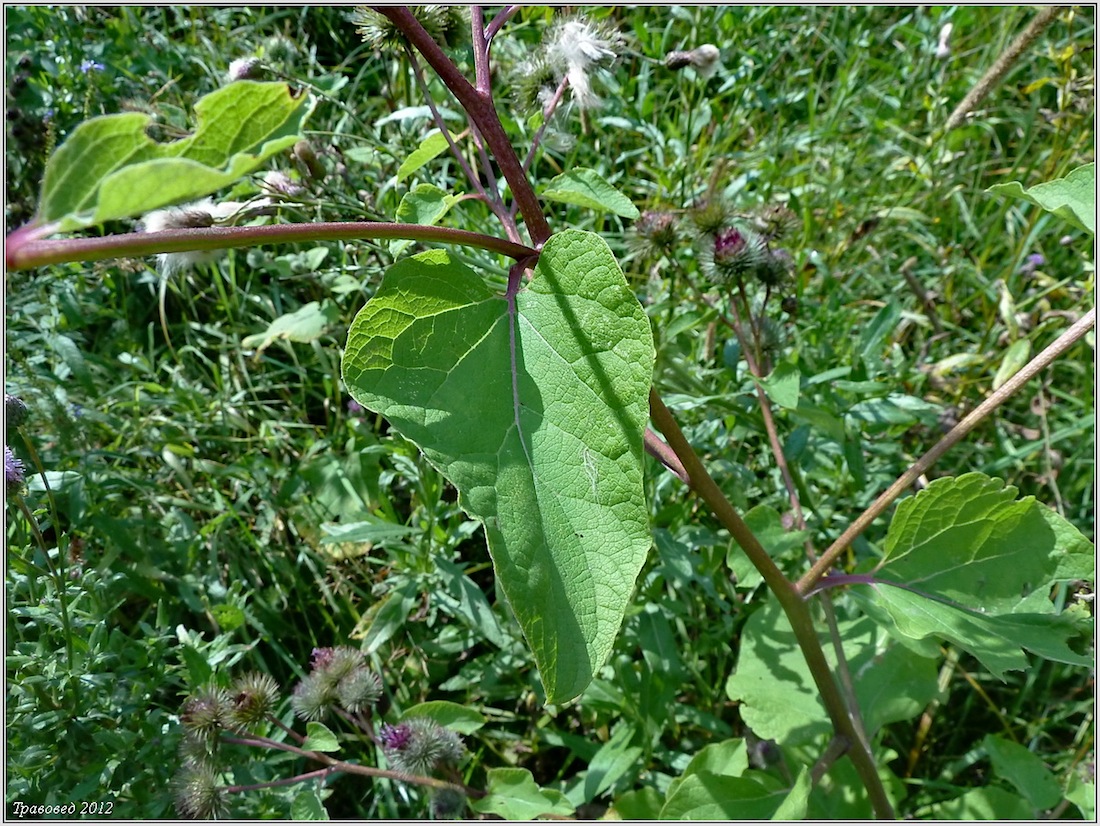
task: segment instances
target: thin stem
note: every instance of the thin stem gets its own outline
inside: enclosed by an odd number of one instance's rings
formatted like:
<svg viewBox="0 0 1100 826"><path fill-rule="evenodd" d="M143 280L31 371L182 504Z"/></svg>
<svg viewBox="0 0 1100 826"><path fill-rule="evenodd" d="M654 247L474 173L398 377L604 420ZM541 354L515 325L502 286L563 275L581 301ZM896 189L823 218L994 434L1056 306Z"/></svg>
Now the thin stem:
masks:
<svg viewBox="0 0 1100 826"><path fill-rule="evenodd" d="M506 7L496 14L486 29L485 36L488 46L491 46L492 41L495 36L503 26L522 7L517 4L506 6Z"/></svg>
<svg viewBox="0 0 1100 826"><path fill-rule="evenodd" d="M471 8L471 24L472 42L475 66L475 78L476 90L483 95L491 95L491 74L490 70L488 37L484 24L484 16L482 7L474 4Z"/></svg>
<svg viewBox="0 0 1100 826"><path fill-rule="evenodd" d="M690 478L690 486L704 501L750 559L778 601L788 619L837 735L851 744L850 757L867 792L877 817L894 819L893 808L886 794L873 757L855 728L846 702L833 676L832 670L825 656L806 602L771 559L709 474L655 389L650 390L651 418L682 462Z"/></svg>
<svg viewBox="0 0 1100 826"><path fill-rule="evenodd" d="M534 247L538 250L550 236L551 232L542 208L500 121L491 96L474 88L406 7L371 7L398 26L410 41L420 52L452 92L482 133L510 187L513 197L518 203Z"/></svg>
<svg viewBox="0 0 1100 826"><path fill-rule="evenodd" d="M229 793L240 793L297 784L312 779L323 779L339 770L329 766L311 772L267 782L245 785L223 787L223 790Z"/></svg>
<svg viewBox="0 0 1100 826"><path fill-rule="evenodd" d="M491 210L500 217L498 210L503 211L503 207L498 196L491 199L488 194L462 154L459 150L437 107L426 82L420 64L411 48L406 43L405 50L413 70L416 81L423 97L430 109L436 126L444 137L453 156L465 175L470 184L478 193L484 197Z"/></svg>
<svg viewBox="0 0 1100 826"><path fill-rule="evenodd" d="M99 260L122 257L138 257L153 254L255 246L267 244L308 241L382 239L406 239L459 245L479 248L520 260L536 255L535 250L510 240L452 228L381 222L319 222L310 224L282 224L266 226L196 228L168 230L151 233L132 233L102 237L27 241L17 245L12 243L13 235L8 237L6 264L10 271L66 262Z"/></svg>
<svg viewBox="0 0 1100 826"><path fill-rule="evenodd" d="M1024 385L1066 351L1095 325L1096 311L1094 307L960 422L931 449L922 456L865 511L842 534L799 581L796 586L798 594L807 595L853 541L904 492L922 475L928 471L947 451L970 433L998 407L1014 395Z"/></svg>
<svg viewBox="0 0 1100 826"><path fill-rule="evenodd" d="M987 95L1049 24L1053 21L1060 9L1056 6L1042 7L1028 26L997 59L986 73L963 99L949 117L943 128L944 134L961 125L966 117Z"/></svg>

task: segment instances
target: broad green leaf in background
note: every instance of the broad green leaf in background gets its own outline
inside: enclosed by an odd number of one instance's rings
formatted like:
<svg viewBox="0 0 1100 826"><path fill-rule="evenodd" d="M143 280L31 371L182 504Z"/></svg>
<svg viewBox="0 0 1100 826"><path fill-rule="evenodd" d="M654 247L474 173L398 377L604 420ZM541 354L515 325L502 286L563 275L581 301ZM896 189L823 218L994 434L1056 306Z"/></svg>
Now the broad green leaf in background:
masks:
<svg viewBox="0 0 1100 826"><path fill-rule="evenodd" d="M750 767L746 743L743 738L733 738L720 742L706 745L694 755L680 777L674 778L668 786L667 797L672 797L685 778L700 772L739 777Z"/></svg>
<svg viewBox="0 0 1100 826"><path fill-rule="evenodd" d="M987 192L1023 199L1054 213L1076 227L1095 235L1096 192L1095 183L1095 163L1089 163L1070 172L1066 177L1039 184L1026 189L1016 180L988 187Z"/></svg>
<svg viewBox="0 0 1100 826"><path fill-rule="evenodd" d="M668 798L660 814L661 820L682 820L703 821L730 820L737 821L772 818L783 802L788 790L777 779L763 773L751 771L741 778L704 771L689 775Z"/></svg>
<svg viewBox="0 0 1100 826"><path fill-rule="evenodd" d="M895 637L917 651L931 656L945 638L973 654L995 675L1028 667L1024 649L1056 661L1088 665L1092 660L1069 647L1070 640L1088 632L1074 608L1057 615L1048 594L1052 582L1093 575L1092 545L1061 517L1038 504L1032 497L1016 501L1016 489L977 472L954 478L941 478L898 506L888 532L883 559L875 571L876 583L869 589L858 587L851 593Z"/></svg>
<svg viewBox="0 0 1100 826"><path fill-rule="evenodd" d="M938 820L994 822L1012 820L1035 820L1037 813L1022 797L995 786L987 786L972 789L955 799L936 804L932 809L931 817Z"/></svg>
<svg viewBox="0 0 1100 826"><path fill-rule="evenodd" d="M403 196L396 212L397 222L429 226L434 226L438 224L459 198L446 192L440 188L429 184L419 184ZM407 239L395 239L389 243L389 253L396 257L403 253L414 241Z"/></svg>
<svg viewBox="0 0 1100 826"><path fill-rule="evenodd" d="M813 785L809 766L803 765L793 787L789 791L787 795L771 818L772 820L795 821L806 819L810 794Z"/></svg>
<svg viewBox="0 0 1100 826"><path fill-rule="evenodd" d="M198 121L195 132L182 140L159 144L145 133L152 119L144 113L125 113L94 118L79 125L47 162L36 223L51 224L54 232L66 232L114 220L139 215L164 206L209 195L252 172L277 153L290 148L299 138L304 121L312 110L313 98L297 93L285 84L236 81L202 98L194 105Z"/></svg>
<svg viewBox="0 0 1100 826"><path fill-rule="evenodd" d="M471 799L469 805L472 810L481 814L494 814L506 820L530 820L549 814L568 817L574 813L574 808L560 791L539 789L529 770L517 768L489 769L487 776L487 796L477 800Z"/></svg>
<svg viewBox="0 0 1100 826"><path fill-rule="evenodd" d="M515 311L476 274L442 250L421 253L390 268L376 294L352 323L343 362L344 382L357 402L385 417L458 487L461 505L484 525L497 577L534 654L550 702L561 703L580 694L609 655L651 541L642 480L642 445L655 352L648 320L605 242L594 234L571 230L553 236L545 245L533 277L515 297Z"/></svg>
<svg viewBox="0 0 1100 826"><path fill-rule="evenodd" d="M996 735L988 734L982 743L992 762L994 771L997 776L1009 782L1038 810L1053 808L1062 798L1062 791L1055 777L1041 758L1025 746Z"/></svg>
<svg viewBox="0 0 1100 826"><path fill-rule="evenodd" d="M419 145L402 163L397 171L396 178L399 182L447 150L448 144L446 137L439 129L432 129ZM455 140L453 134L451 140Z"/></svg>
<svg viewBox="0 0 1100 826"><path fill-rule="evenodd" d="M407 720L414 717L426 717L430 718L440 725L448 728L460 734L471 734L485 725L487 719L480 712L462 705L445 701L430 701L417 704L409 708L402 716L402 720Z"/></svg>
<svg viewBox="0 0 1100 826"><path fill-rule="evenodd" d="M328 326L336 322L339 316L339 308L332 302L327 299L323 302L310 302L293 312L274 319L265 332L249 336L242 340L242 347L247 348L257 347L257 355L278 340L307 343L320 337Z"/></svg>
<svg viewBox="0 0 1100 826"><path fill-rule="evenodd" d="M791 626L774 600L753 614L746 623L737 669L727 680L727 696L740 704L740 716L759 738L776 740L783 745L805 743L828 734L832 728ZM838 624L851 671L860 675L856 685L857 698L870 733L886 723L914 718L937 694L937 679L934 660L895 644L868 617ZM826 658L834 665L836 659L832 647L825 647Z"/></svg>
<svg viewBox="0 0 1100 826"><path fill-rule="evenodd" d="M627 219L638 219L639 212L632 202L595 171L587 168L578 168L564 173L549 181L540 196L546 200L582 206L603 211L607 211Z"/></svg>
<svg viewBox="0 0 1100 826"><path fill-rule="evenodd" d="M639 761L643 753L643 748L633 744L637 731L633 725L620 723L608 740L591 759L585 772L584 783L575 790L584 802L590 802L609 789L622 777L633 768L635 773L640 770ZM576 803L576 798L570 793L571 802Z"/></svg>

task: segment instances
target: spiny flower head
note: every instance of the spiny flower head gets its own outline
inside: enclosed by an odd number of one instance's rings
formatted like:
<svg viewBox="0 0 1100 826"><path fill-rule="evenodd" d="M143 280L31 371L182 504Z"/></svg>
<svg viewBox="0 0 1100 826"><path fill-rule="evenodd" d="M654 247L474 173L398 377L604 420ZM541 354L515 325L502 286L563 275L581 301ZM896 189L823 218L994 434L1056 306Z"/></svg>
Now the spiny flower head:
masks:
<svg viewBox="0 0 1100 826"><path fill-rule="evenodd" d="M5 429L17 428L25 422L29 414L29 410L27 406L19 397L9 394L5 394Z"/></svg>
<svg viewBox="0 0 1100 826"><path fill-rule="evenodd" d="M228 721L234 728L243 729L263 722L273 710L279 699L279 687L276 681L269 675L251 672L235 680L229 692L232 697L232 703L228 713Z"/></svg>
<svg viewBox="0 0 1100 826"><path fill-rule="evenodd" d="M327 715L331 707L334 697L332 686L317 673L312 673L300 681L294 689L291 699L291 704L296 716L305 721L319 721Z"/></svg>
<svg viewBox="0 0 1100 826"><path fill-rule="evenodd" d="M466 802L466 796L459 789L452 787L431 790L431 812L433 819L456 819L463 814Z"/></svg>
<svg viewBox="0 0 1100 826"><path fill-rule="evenodd" d="M215 767L204 761L186 763L174 780L174 797L177 812L184 818L208 820L223 818L227 812L224 789L218 786L219 772Z"/></svg>
<svg viewBox="0 0 1100 826"><path fill-rule="evenodd" d="M634 225L631 246L646 258L655 258L662 254L671 255L680 244L679 223L677 216L673 212L650 210L643 213Z"/></svg>
<svg viewBox="0 0 1100 826"><path fill-rule="evenodd" d="M460 45L469 27L469 12L467 7L448 5L411 5L409 10L429 35L444 47L451 48ZM351 18L364 42L374 49L384 53L390 51L401 52L407 40L404 33L387 17L366 6L357 6L353 12Z"/></svg>
<svg viewBox="0 0 1100 826"><path fill-rule="evenodd" d="M382 695L382 685L381 678L372 670L365 668L357 668L338 681L335 692L337 702L346 710L353 713L357 713L374 705Z"/></svg>
<svg viewBox="0 0 1100 826"><path fill-rule="evenodd" d="M193 734L198 738L213 739L219 731L225 728L228 721L231 702L228 692L224 689L213 685L209 685L189 696L185 701L180 715L180 719L186 731Z"/></svg>
<svg viewBox="0 0 1100 826"><path fill-rule="evenodd" d="M721 229L712 235L704 235L701 240L700 262L706 275L714 282L720 284L729 284L741 281L759 267L766 253L766 246L757 234L746 227L731 226Z"/></svg>
<svg viewBox="0 0 1100 826"><path fill-rule="evenodd" d="M465 751L460 738L455 732L440 725L428 717L414 717L395 726L385 724L380 731L380 740L384 753L395 770L416 775L427 775L443 765L456 765Z"/></svg>
<svg viewBox="0 0 1100 826"><path fill-rule="evenodd" d="M797 228L800 222L798 216L786 206L781 204L767 206L755 213L752 218L755 228L768 244L783 239Z"/></svg>
<svg viewBox="0 0 1100 826"><path fill-rule="evenodd" d="M24 483L25 477L25 467L21 459L16 456L10 447L5 446L4 451L4 456L6 491L7 495L11 496L19 493Z"/></svg>

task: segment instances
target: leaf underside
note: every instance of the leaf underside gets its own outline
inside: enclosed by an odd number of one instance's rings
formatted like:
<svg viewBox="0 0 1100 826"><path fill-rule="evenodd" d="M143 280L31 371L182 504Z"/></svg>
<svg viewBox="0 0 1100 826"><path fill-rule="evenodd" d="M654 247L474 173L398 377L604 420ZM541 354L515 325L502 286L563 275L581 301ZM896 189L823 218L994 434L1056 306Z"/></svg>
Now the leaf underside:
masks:
<svg viewBox="0 0 1100 826"><path fill-rule="evenodd" d="M642 481L642 445L655 352L648 320L604 241L592 233L570 230L554 236L545 245L532 279L516 295L514 313L508 301L488 288L481 277L440 249L397 262L387 273L375 297L359 313L350 330L343 365L344 380L352 396L365 407L382 414L459 489L461 506L483 523L498 580L530 645L550 702L559 703L579 695L607 659L651 541Z"/></svg>

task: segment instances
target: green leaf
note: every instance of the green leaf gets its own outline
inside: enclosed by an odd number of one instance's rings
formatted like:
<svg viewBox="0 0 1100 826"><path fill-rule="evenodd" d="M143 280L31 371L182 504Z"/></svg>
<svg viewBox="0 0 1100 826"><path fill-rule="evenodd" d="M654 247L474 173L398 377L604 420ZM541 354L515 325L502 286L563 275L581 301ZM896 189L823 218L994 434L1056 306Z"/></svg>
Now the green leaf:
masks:
<svg viewBox="0 0 1100 826"><path fill-rule="evenodd" d="M567 817L573 814L574 808L562 794L555 790L544 790L539 788L528 770L516 768L490 769L487 774L487 796L477 800L471 799L469 805L472 810L481 814L494 814L506 820L530 820L546 815L557 815Z"/></svg>
<svg viewBox="0 0 1100 826"><path fill-rule="evenodd" d="M397 222L429 226L436 226L458 200L458 198L431 184L420 184L403 196L396 213ZM400 255L415 242L409 239L395 239L389 243L389 252L395 257Z"/></svg>
<svg viewBox="0 0 1100 826"><path fill-rule="evenodd" d="M400 166L395 178L400 181L415 172L447 150L448 144L446 137L440 130L433 128L421 142L416 150L411 153Z"/></svg>
<svg viewBox="0 0 1100 826"><path fill-rule="evenodd" d="M454 703L446 701L430 701L417 704L408 709L402 716L403 721L417 716L430 718L439 724L460 734L468 735L476 731L485 725L486 721L485 716L473 709Z"/></svg>
<svg viewBox="0 0 1100 826"><path fill-rule="evenodd" d="M237 81L201 98L195 106L198 123L193 135L168 143L157 143L145 133L152 119L144 113L127 113L94 118L79 125L47 163L36 222L56 224L54 232L66 232L148 212L161 207L206 196L256 170L272 156L292 146L298 139L314 103L308 96L297 96L287 84Z"/></svg>
<svg viewBox="0 0 1100 826"><path fill-rule="evenodd" d="M578 168L559 175L550 181L540 195L544 199L561 203L572 204L609 212L627 219L637 219L640 213L630 200L610 184L594 170L583 168Z"/></svg>
<svg viewBox="0 0 1100 826"><path fill-rule="evenodd" d="M886 539L884 558L874 574L877 581L870 590L853 589L853 597L889 632L914 650L932 656L943 638L972 653L999 679L1009 670L1022 670L1028 666L1024 651L1069 664L1088 664L1091 660L1070 647L1070 640L1090 632L1072 608L1058 615L1048 595L1051 583L1092 573L1092 546L1073 527L1030 497L1016 502L1015 491L1000 480L975 473L936 480L918 495L899 503Z"/></svg>
<svg viewBox="0 0 1100 826"><path fill-rule="evenodd" d="M323 724L318 722L308 722L306 740L302 743L301 748L308 751L329 752L339 751L339 743L334 733Z"/></svg>
<svg viewBox="0 0 1100 826"><path fill-rule="evenodd" d="M1031 343L1026 339L1021 339L1014 342L1005 352L992 384L992 389L997 390L1025 366L1030 358L1031 350Z"/></svg>
<svg viewBox="0 0 1100 826"><path fill-rule="evenodd" d="M769 398L781 407L792 410L797 408L800 394L800 371L796 366L788 362L782 362L777 365L769 376L760 380Z"/></svg>
<svg viewBox="0 0 1100 826"><path fill-rule="evenodd" d="M986 735L982 744L991 759L994 771L997 776L1009 782L1028 800L1035 809L1048 809L1056 805L1062 798L1062 791L1058 783L1041 758L1029 750L1024 746L996 735Z"/></svg>
<svg viewBox="0 0 1100 826"><path fill-rule="evenodd" d="M727 680L727 694L731 700L741 703L740 716L759 738L775 740L784 745L810 742L831 732L831 726L795 635L777 603L771 601L763 609L756 611L747 621L736 671ZM890 638L867 617L839 623L838 627L851 672L860 676L856 684L857 700L871 731L885 723L914 718L937 693L935 661L890 643ZM824 647L830 665L835 665L835 652L831 646Z"/></svg>
<svg viewBox="0 0 1100 826"><path fill-rule="evenodd" d="M607 820L617 819L622 820L657 820L664 802L664 796L654 788L649 785L640 789L627 792L616 798L611 808L605 816Z"/></svg>
<svg viewBox="0 0 1100 826"><path fill-rule="evenodd" d="M709 744L695 754L681 776L672 780L668 788L667 797L673 796L686 777L705 771L715 775L724 775L739 778L749 767L747 747L743 738L734 738L717 743Z"/></svg>
<svg viewBox="0 0 1100 826"><path fill-rule="evenodd" d="M291 803L290 814L290 819L294 821L309 821L330 820L329 816L323 804L316 786L311 785L296 795Z"/></svg>
<svg viewBox="0 0 1100 826"><path fill-rule="evenodd" d="M480 277L440 249L397 262L352 324L343 361L344 382L358 403L387 417L459 489L461 507L484 524L496 575L534 654L550 703L565 702L581 693L609 655L637 577L651 544L642 479L642 445L655 352L649 322L605 242L594 234L571 230L553 236L545 245L532 280L516 296L514 306L488 288Z"/></svg>
<svg viewBox="0 0 1100 826"><path fill-rule="evenodd" d="M1095 235L1096 192L1095 183L1095 163L1089 163L1070 172L1066 177L1039 184L1025 190L1018 181L997 184L985 190L991 193L1023 199L1057 215L1076 227Z"/></svg>
<svg viewBox="0 0 1100 826"><path fill-rule="evenodd" d="M1034 820L1036 816L1034 809L1020 796L996 787L991 786L972 789L959 797L949 801L935 805L933 809L933 817L938 820L975 821Z"/></svg>
<svg viewBox="0 0 1100 826"><path fill-rule="evenodd" d="M636 734L635 728L627 724L620 724L606 743L604 743L589 763L583 786L583 798L586 803L591 801L609 789L632 768L637 772L641 768L639 760L643 752L642 748L630 745Z"/></svg>
<svg viewBox="0 0 1100 826"><path fill-rule="evenodd" d="M772 818L778 810L786 790L774 788L778 781L755 771L752 777L734 777L706 772L699 772L686 778L668 798L660 814L662 820L724 821L729 820L740 821Z"/></svg>
<svg viewBox="0 0 1100 826"><path fill-rule="evenodd" d="M937 479L917 495L899 503L885 541L884 556L876 571L876 577L892 582L900 583L982 613L992 614L1016 611L1027 596L1051 582L1058 564L1055 554L1057 537L1032 496L1016 502L1016 489L980 473L968 473L960 477ZM1047 599L1043 613L1053 612L1054 606Z"/></svg>
<svg viewBox="0 0 1100 826"><path fill-rule="evenodd" d="M333 302L326 300L322 302L310 302L292 313L283 315L273 320L265 332L249 336L242 340L242 348L257 348L257 355L278 340L307 343L320 337L328 326L335 323L339 317L339 309Z"/></svg>
<svg viewBox="0 0 1100 826"><path fill-rule="evenodd" d="M810 793L813 786L809 766L803 766L800 771L795 783L772 817L773 820L796 821L805 819L807 814Z"/></svg>

